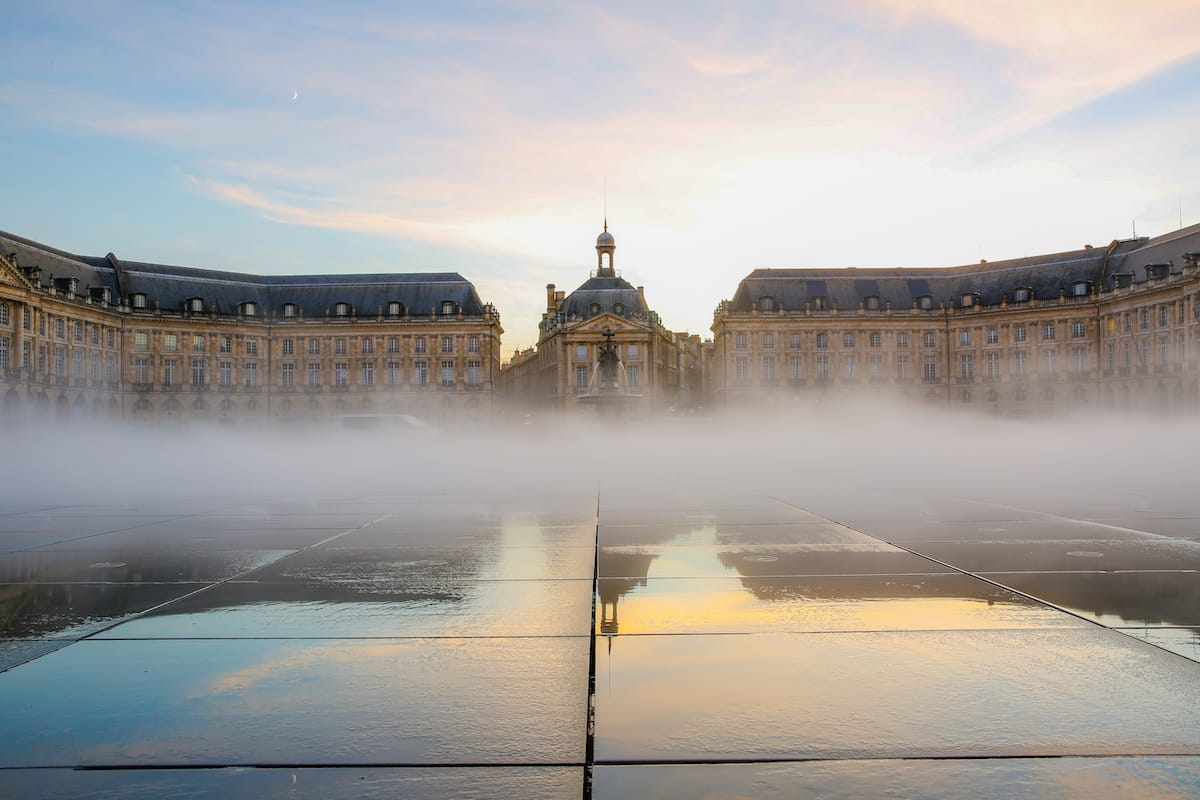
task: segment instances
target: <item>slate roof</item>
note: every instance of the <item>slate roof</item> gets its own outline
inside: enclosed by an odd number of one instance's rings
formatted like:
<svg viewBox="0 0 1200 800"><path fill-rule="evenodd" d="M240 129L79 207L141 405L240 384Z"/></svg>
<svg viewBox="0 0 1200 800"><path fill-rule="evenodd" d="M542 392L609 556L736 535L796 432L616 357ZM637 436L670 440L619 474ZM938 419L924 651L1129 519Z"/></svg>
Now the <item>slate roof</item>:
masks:
<svg viewBox="0 0 1200 800"><path fill-rule="evenodd" d="M440 311L442 301L451 300L466 316L484 314L484 306L472 284L457 273L338 274L269 276L121 260L110 254L105 257L81 256L67 253L0 231L0 252L14 256L19 267L41 266L40 282L48 284L52 275L59 287L68 278L78 279L78 294L87 294L89 289L110 288L114 302L140 292L147 296L147 307L182 311L186 300L198 297L204 301L205 309L221 313L237 313L242 302L256 302L258 314L279 313L285 303L297 304L304 316L325 316L339 302L349 303L358 314L371 315L385 312L388 302L400 302L409 313L420 315Z"/></svg>
<svg viewBox="0 0 1200 800"><path fill-rule="evenodd" d="M573 316L585 319L606 313L628 318L636 314L644 314L648 312L637 289L627 281L619 277L597 277L590 278L565 298L559 311L569 318ZM617 303L621 304L621 312L616 311Z"/></svg>
<svg viewBox="0 0 1200 800"><path fill-rule="evenodd" d="M1134 282L1146 281L1148 264L1172 264L1171 273L1182 269L1184 253L1200 251L1200 224L1158 237L1117 241L1108 246L994 262L939 268L757 268L741 281L728 307L733 311L751 311L757 301L768 296L785 309L802 311L813 298L824 297L828 308L857 309L868 297L878 297L881 308L909 309L923 296L930 296L935 309L942 303L958 305L963 294L976 293L982 305L999 305L1003 293L1011 303L1018 288L1030 288L1037 299L1057 298L1061 288L1070 296L1075 282L1084 281L1111 291L1115 275L1132 273Z"/></svg>

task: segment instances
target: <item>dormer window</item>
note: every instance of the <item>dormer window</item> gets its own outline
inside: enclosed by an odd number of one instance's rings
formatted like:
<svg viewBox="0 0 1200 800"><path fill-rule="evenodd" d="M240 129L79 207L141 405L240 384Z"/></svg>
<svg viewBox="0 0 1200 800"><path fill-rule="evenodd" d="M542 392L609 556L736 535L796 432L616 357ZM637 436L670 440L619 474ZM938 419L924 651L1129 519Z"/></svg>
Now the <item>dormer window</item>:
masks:
<svg viewBox="0 0 1200 800"><path fill-rule="evenodd" d="M772 297L763 297L759 299L759 309L762 311L770 311L774 309L774 302Z"/></svg>
<svg viewBox="0 0 1200 800"><path fill-rule="evenodd" d="M868 296L864 302L865 308L870 311L876 311L880 309L880 298L877 296Z"/></svg>
<svg viewBox="0 0 1200 800"><path fill-rule="evenodd" d="M600 313L600 304L596 302L589 303L589 312L593 315Z"/></svg>
<svg viewBox="0 0 1200 800"><path fill-rule="evenodd" d="M960 305L965 308L975 306L978 299L978 294L968 292L960 295Z"/></svg>
<svg viewBox="0 0 1200 800"><path fill-rule="evenodd" d="M445 316L453 315L455 311L455 303L451 300L443 300L441 304L441 314Z"/></svg>
<svg viewBox="0 0 1200 800"><path fill-rule="evenodd" d="M1033 291L1030 287L1018 287L1013 294L1013 301L1019 303L1027 302L1032 299Z"/></svg>
<svg viewBox="0 0 1200 800"><path fill-rule="evenodd" d="M1085 297L1090 293L1091 287L1091 282L1087 281L1077 281L1073 283L1072 290L1073 297Z"/></svg>
<svg viewBox="0 0 1200 800"><path fill-rule="evenodd" d="M346 317L349 313L349 304L344 302L337 302L334 307L334 316L339 317Z"/></svg>
<svg viewBox="0 0 1200 800"><path fill-rule="evenodd" d="M248 317L252 317L256 315L256 303L249 301L242 303L242 313Z"/></svg>
<svg viewBox="0 0 1200 800"><path fill-rule="evenodd" d="M204 311L204 304L202 298L189 298L185 303L185 309L190 312L196 313L200 313Z"/></svg>
<svg viewBox="0 0 1200 800"><path fill-rule="evenodd" d="M619 315L623 314L625 308L623 303L618 302L614 304L613 308L613 312Z"/></svg>
<svg viewBox="0 0 1200 800"><path fill-rule="evenodd" d="M1166 279L1169 275L1170 264L1151 264L1146 267L1147 278L1153 280Z"/></svg>
<svg viewBox="0 0 1200 800"><path fill-rule="evenodd" d="M293 303L285 303L282 308L282 313L285 318L292 318L297 316L297 306Z"/></svg>
<svg viewBox="0 0 1200 800"><path fill-rule="evenodd" d="M68 293L72 294L76 294L78 290L78 278L70 278L67 283L67 289Z"/></svg>
<svg viewBox="0 0 1200 800"><path fill-rule="evenodd" d="M133 309L142 309L146 308L146 304L147 298L145 294L139 292L133 294L131 297L131 304Z"/></svg>
<svg viewBox="0 0 1200 800"><path fill-rule="evenodd" d="M917 308L924 310L929 310L933 308L933 300L932 296L924 295L917 298Z"/></svg>
<svg viewBox="0 0 1200 800"><path fill-rule="evenodd" d="M811 300L812 309L816 311L823 311L826 307L826 298L823 296L815 296Z"/></svg>
<svg viewBox="0 0 1200 800"><path fill-rule="evenodd" d="M1118 273L1113 275L1113 285L1117 288L1129 288L1132 284L1134 275L1131 273Z"/></svg>
<svg viewBox="0 0 1200 800"><path fill-rule="evenodd" d="M387 311L388 316L393 318L401 316L403 312L403 308L401 303L397 301L388 302Z"/></svg>

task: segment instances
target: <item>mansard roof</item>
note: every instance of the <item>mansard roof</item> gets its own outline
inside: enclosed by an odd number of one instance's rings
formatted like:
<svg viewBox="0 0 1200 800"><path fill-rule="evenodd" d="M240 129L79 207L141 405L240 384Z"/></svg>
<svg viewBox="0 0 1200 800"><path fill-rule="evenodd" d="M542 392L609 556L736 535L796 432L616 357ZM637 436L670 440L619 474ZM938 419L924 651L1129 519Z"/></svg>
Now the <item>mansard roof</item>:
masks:
<svg viewBox="0 0 1200 800"><path fill-rule="evenodd" d="M1167 264L1171 273L1182 269L1184 254L1200 251L1200 224L1152 239L1145 238L1114 241L1109 246L953 267L895 268L757 268L741 281L729 305L731 311L751 311L764 298L771 298L777 307L801 311L816 298L823 298L828 308L856 309L871 297L878 298L879 308L909 309L923 297L929 297L934 307L942 303L958 305L964 294L977 294L979 305L999 305L1004 295L1012 302L1018 289L1030 289L1034 298L1055 298L1061 290L1070 295L1076 283L1083 282L1110 291L1118 275L1130 275L1133 282L1146 281L1150 264Z"/></svg>
<svg viewBox="0 0 1200 800"><path fill-rule="evenodd" d="M287 303L295 304L305 316L324 316L338 303L347 303L362 315L385 312L388 302L400 302L407 312L420 315L440 311L443 301L450 301L466 315L482 314L485 308L472 284L457 273L421 273L262 275L122 260L111 254L104 257L74 255L0 231L0 251L14 255L19 268L41 267L40 281L48 285L51 275L56 283L75 278L81 295L92 289L109 288L114 301L145 293L148 307L157 306L165 310L181 310L188 299L201 298L206 310L222 313L236 313L243 302L256 302L259 313L277 312Z"/></svg>
<svg viewBox="0 0 1200 800"><path fill-rule="evenodd" d="M559 311L568 318L575 317L586 319L605 313L609 313L628 318L636 314L644 314L648 312L638 290L626 280L617 276L606 277L598 276L590 278L565 298Z"/></svg>

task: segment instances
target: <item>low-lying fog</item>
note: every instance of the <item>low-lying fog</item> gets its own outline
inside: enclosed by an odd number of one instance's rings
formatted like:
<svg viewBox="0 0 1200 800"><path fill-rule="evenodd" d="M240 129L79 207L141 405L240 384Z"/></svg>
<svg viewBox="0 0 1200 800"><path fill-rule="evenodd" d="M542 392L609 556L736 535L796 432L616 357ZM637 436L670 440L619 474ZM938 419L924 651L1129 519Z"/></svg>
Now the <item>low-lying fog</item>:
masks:
<svg viewBox="0 0 1200 800"><path fill-rule="evenodd" d="M630 508L692 508L727 497L780 496L820 507L831 498L852 498L858 511L877 503L882 513L904 492L938 497L955 496L1041 509L1118 505L1127 512L1200 517L1194 473L1200 450L1200 427L1193 418L1075 415L1039 420L1017 420L846 402L835 409L648 419L550 416L490 424L441 422L419 430L385 428L360 430L332 426L259 428L228 426L156 428L9 421L5 426L5 460L0 472L4 510L76 505L158 506L197 501L428 495L504 500L530 511L564 497L596 496Z"/></svg>

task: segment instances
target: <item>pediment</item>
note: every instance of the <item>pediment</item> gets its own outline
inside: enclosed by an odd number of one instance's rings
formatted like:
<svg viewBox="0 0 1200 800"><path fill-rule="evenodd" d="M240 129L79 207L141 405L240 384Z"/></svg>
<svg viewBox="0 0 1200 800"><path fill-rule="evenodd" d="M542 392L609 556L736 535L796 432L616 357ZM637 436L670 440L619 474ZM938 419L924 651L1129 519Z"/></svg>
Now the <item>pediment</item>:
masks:
<svg viewBox="0 0 1200 800"><path fill-rule="evenodd" d="M10 260L7 256L0 255L0 285L4 285L22 289L27 289L32 288L29 281L19 269L14 262Z"/></svg>
<svg viewBox="0 0 1200 800"><path fill-rule="evenodd" d="M615 333L630 330L640 330L644 327L635 322L617 315L608 312L581 321L569 327L572 332L593 333L601 333L606 329L610 329Z"/></svg>

